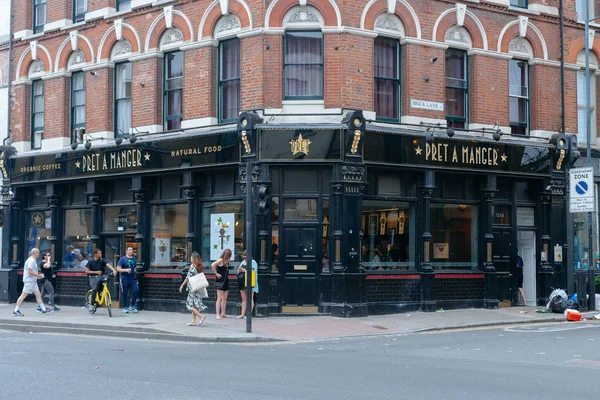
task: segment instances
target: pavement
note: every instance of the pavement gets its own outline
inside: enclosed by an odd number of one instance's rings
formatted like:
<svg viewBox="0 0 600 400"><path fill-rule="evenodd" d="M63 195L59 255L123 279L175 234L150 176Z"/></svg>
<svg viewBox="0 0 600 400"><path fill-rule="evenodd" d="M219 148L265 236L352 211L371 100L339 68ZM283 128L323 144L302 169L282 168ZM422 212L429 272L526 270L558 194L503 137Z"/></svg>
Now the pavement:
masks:
<svg viewBox="0 0 600 400"><path fill-rule="evenodd" d="M258 342L318 340L362 336L405 334L430 331L546 322L563 322L573 324L578 322L567 322L563 314L536 313L541 307L515 307L492 310L484 309L466 309L438 311L429 313L421 312L372 316L361 318L337 318L329 316L281 316L266 318L252 318L252 333L246 333L246 321L242 319L228 318L217 320L214 314L204 314L208 317L201 326L191 327L185 325L191 321L191 314L164 312L141 311L137 314L123 314L120 309L113 310L113 318L109 317L106 309L100 308L94 316L80 307L62 307L61 311L44 314L35 311L35 304L26 303L20 308L26 317L12 317L13 304L0 304L0 330L28 332L47 332L94 336L105 336L137 339L203 342ZM582 313L582 320L600 322L594 319L594 314L600 316L600 311Z"/></svg>

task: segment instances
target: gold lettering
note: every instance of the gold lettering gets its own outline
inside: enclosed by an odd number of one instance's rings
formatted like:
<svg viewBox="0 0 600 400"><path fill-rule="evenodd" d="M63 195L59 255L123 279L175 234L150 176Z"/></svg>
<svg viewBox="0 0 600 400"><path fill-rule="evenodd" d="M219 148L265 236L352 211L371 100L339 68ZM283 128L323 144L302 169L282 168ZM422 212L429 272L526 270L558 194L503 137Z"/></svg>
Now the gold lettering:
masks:
<svg viewBox="0 0 600 400"><path fill-rule="evenodd" d="M464 146L462 148L462 162L463 164L467 164L468 162L468 154L469 148Z"/></svg>
<svg viewBox="0 0 600 400"><path fill-rule="evenodd" d="M493 160L493 165L496 166L498 165L498 161L497 163L498 157L498 150L496 149L494 149Z"/></svg>
<svg viewBox="0 0 600 400"><path fill-rule="evenodd" d="M453 147L453 152L452 161L453 163L458 161L457 155L456 146Z"/></svg>
<svg viewBox="0 0 600 400"><path fill-rule="evenodd" d="M431 147L429 143L426 143L426 160L427 160L431 159L429 158L431 153Z"/></svg>
<svg viewBox="0 0 600 400"><path fill-rule="evenodd" d="M482 148L481 151L481 155L482 157L481 162L483 165L487 165L487 153L488 149L486 148Z"/></svg>
<svg viewBox="0 0 600 400"><path fill-rule="evenodd" d="M475 163L474 152L472 148L471 147L470 152L469 163L473 164Z"/></svg>
<svg viewBox="0 0 600 400"><path fill-rule="evenodd" d="M142 156L141 150L137 149L139 150L136 150L137 154L137 166L142 166L141 160Z"/></svg>

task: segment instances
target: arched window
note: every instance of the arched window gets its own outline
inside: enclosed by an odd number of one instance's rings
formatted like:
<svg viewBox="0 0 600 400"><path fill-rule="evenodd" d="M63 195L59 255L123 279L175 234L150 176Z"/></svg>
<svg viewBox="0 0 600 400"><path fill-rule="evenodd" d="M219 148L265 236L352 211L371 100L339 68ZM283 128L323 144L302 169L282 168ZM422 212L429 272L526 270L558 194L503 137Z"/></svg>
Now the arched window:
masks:
<svg viewBox="0 0 600 400"><path fill-rule="evenodd" d="M170 51L165 53L163 71L164 75L163 86L163 124L165 130L180 130L183 117L183 52L178 48L184 41L183 33L178 28L174 27L165 31L160 40L160 47L161 51Z"/></svg>
<svg viewBox="0 0 600 400"><path fill-rule="evenodd" d="M530 108L529 99L529 65L528 60L532 59L534 54L532 46L527 39L520 37L514 37L509 44L508 50L515 58L509 60L509 117L512 134L527 135L529 131Z"/></svg>
<svg viewBox="0 0 600 400"><path fill-rule="evenodd" d="M401 21L395 14L383 13L376 18L373 29L381 35L374 39L374 109L377 119L382 120L399 121L401 113L401 54L400 39L405 35L405 30Z"/></svg>
<svg viewBox="0 0 600 400"><path fill-rule="evenodd" d="M221 17L215 26L213 38L220 40L218 54L218 116L220 122L229 121L234 121L240 113L240 82L241 72L240 40L236 37L241 28L241 23L237 16L230 14Z"/></svg>

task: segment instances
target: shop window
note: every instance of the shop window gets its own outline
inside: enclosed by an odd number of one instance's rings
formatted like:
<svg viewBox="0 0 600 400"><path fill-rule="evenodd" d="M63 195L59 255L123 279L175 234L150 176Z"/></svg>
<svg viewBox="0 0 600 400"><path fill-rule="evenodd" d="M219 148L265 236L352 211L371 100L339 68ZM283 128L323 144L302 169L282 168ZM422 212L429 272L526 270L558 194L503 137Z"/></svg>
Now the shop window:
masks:
<svg viewBox="0 0 600 400"><path fill-rule="evenodd" d="M325 197L327 198L323 198L322 217L322 272L327 273L331 272L331 263L332 261L329 255L329 248L330 226L329 202L329 198Z"/></svg>
<svg viewBox="0 0 600 400"><path fill-rule="evenodd" d="M210 262L217 260L225 249L230 249L233 254L232 261L235 260L236 265L241 259L241 253L243 250L243 229L244 225L243 216L243 202L239 201L227 201L229 202L205 203L203 209L202 242L202 257L206 266Z"/></svg>
<svg viewBox="0 0 600 400"><path fill-rule="evenodd" d="M160 179L160 199L177 199L181 197L181 193L182 175L172 176L164 177Z"/></svg>
<svg viewBox="0 0 600 400"><path fill-rule="evenodd" d="M446 103L446 120L449 127L464 129L467 123L468 107L468 70L467 72L468 59L467 52L463 50L453 49L448 49L445 53L445 60L446 76L445 81Z"/></svg>
<svg viewBox="0 0 600 400"><path fill-rule="evenodd" d="M382 175L384 174L378 176L379 186L379 194L390 194L401 195L401 178L397 175Z"/></svg>
<svg viewBox="0 0 600 400"><path fill-rule="evenodd" d="M137 206L119 206L117 207L104 207L104 232L136 232L137 228Z"/></svg>
<svg viewBox="0 0 600 400"><path fill-rule="evenodd" d="M32 113L31 146L31 150L41 149L44 129L44 82L41 80L35 80L32 85Z"/></svg>
<svg viewBox="0 0 600 400"><path fill-rule="evenodd" d="M111 196L111 202L131 202L132 198L131 187L131 178L125 178L123 179L116 179L111 182L110 190Z"/></svg>
<svg viewBox="0 0 600 400"><path fill-rule="evenodd" d="M28 219L28 227L26 241L27 257L29 257L29 252L34 248L38 248L41 253L46 252L50 252L51 248L50 241L52 220L51 219L51 211L32 211L26 214Z"/></svg>
<svg viewBox="0 0 600 400"><path fill-rule="evenodd" d="M516 182L514 186L515 190L515 196L517 201L523 201L536 202L536 185L532 183L526 182Z"/></svg>
<svg viewBox="0 0 600 400"><path fill-rule="evenodd" d="M404 202L364 200L362 211L362 227L363 237L361 247L361 259L362 267L367 270L406 270L415 268L414 256L416 228L415 219L415 209L414 205Z"/></svg>
<svg viewBox="0 0 600 400"><path fill-rule="evenodd" d="M123 12L130 11L131 9L131 5L132 1L130 0L116 0L116 11L119 12Z"/></svg>
<svg viewBox="0 0 600 400"><path fill-rule="evenodd" d="M213 184L214 189L213 191L214 195L223 196L230 196L234 194L235 179L233 179L233 172L225 172L223 173L219 173L214 176L214 186Z"/></svg>
<svg viewBox="0 0 600 400"><path fill-rule="evenodd" d="M71 129L72 141L82 141L83 135L75 133L78 131L85 131L86 107L86 87L85 76L86 72L82 71L74 72L71 77Z"/></svg>
<svg viewBox="0 0 600 400"><path fill-rule="evenodd" d="M63 257L58 261L62 262L63 267L79 267L82 260L90 258L93 250L90 238L92 231L92 209L73 209L71 210L65 210L64 227L64 232L63 249L65 253Z"/></svg>
<svg viewBox="0 0 600 400"><path fill-rule="evenodd" d="M151 231L152 233L151 268L184 268L188 260L186 252L186 240L188 213L187 204L168 204L164 205L152 205Z"/></svg>
<svg viewBox="0 0 600 400"><path fill-rule="evenodd" d="M442 186L443 190L443 198L452 199L464 199L466 194L465 186L467 179L449 175L440 175L437 181L441 181Z"/></svg>
<svg viewBox="0 0 600 400"><path fill-rule="evenodd" d="M430 213L432 244L431 265L436 269L477 269L478 263L478 207L464 204L435 204L431 204Z"/></svg>
<svg viewBox="0 0 600 400"><path fill-rule="evenodd" d="M284 199L284 220L287 221L313 220L317 220L318 214L317 199Z"/></svg>
<svg viewBox="0 0 600 400"><path fill-rule="evenodd" d="M509 114L511 130L511 134L528 135L529 113L529 66L527 61L515 59L510 59L509 64Z"/></svg>
<svg viewBox="0 0 600 400"><path fill-rule="evenodd" d="M115 116L114 120L115 124L115 137L123 137L129 135L131 128L131 94L132 72L132 66L131 62L123 62L125 63L120 63L115 66Z"/></svg>
<svg viewBox="0 0 600 400"><path fill-rule="evenodd" d="M240 111L240 40L236 38L224 41L219 44L219 79L218 83L219 91L219 118L221 122L226 121L233 121L237 118Z"/></svg>
<svg viewBox="0 0 600 400"><path fill-rule="evenodd" d="M286 193L319 193L319 180L318 171L312 170L299 170L289 169L283 171L283 188Z"/></svg>
<svg viewBox="0 0 600 400"><path fill-rule="evenodd" d="M271 227L272 237L271 254L272 260L271 269L274 273L278 271L279 262L278 264L279 246L279 197L272 197L271 212Z"/></svg>
<svg viewBox="0 0 600 400"><path fill-rule="evenodd" d="M35 186L30 189L30 207L46 207L47 205L46 190L46 186Z"/></svg>
<svg viewBox="0 0 600 400"><path fill-rule="evenodd" d="M73 14L73 23L76 23L85 21L85 15L87 11L87 0L73 0L72 4Z"/></svg>
<svg viewBox="0 0 600 400"><path fill-rule="evenodd" d="M377 119L398 121L400 115L401 65L400 45L399 40L382 37L376 37L374 44L374 66L375 88L374 100Z"/></svg>
<svg viewBox="0 0 600 400"><path fill-rule="evenodd" d="M535 220L535 208L531 207L517 207L517 222L518 226L523 227L533 227L536 225Z"/></svg>
<svg viewBox="0 0 600 400"><path fill-rule="evenodd" d="M512 198L512 181L502 179L498 179L497 182L497 191L495 195L496 200L497 199L504 200L511 200Z"/></svg>
<svg viewBox="0 0 600 400"><path fill-rule="evenodd" d="M33 0L33 34L42 33L44 30L44 26L46 22L46 0Z"/></svg>
<svg viewBox="0 0 600 400"><path fill-rule="evenodd" d="M283 73L284 99L291 100L300 100L323 99L323 84L324 80L323 53L323 32L315 32L289 31L285 33L284 42L284 50Z"/></svg>
<svg viewBox="0 0 600 400"><path fill-rule="evenodd" d="M181 123L183 116L182 100L183 90L183 52L177 51L165 54L164 61L164 91L163 95L164 109L164 129L168 131L181 129Z"/></svg>
<svg viewBox="0 0 600 400"><path fill-rule="evenodd" d="M595 254L590 255L588 217L588 213L572 213L574 226L573 249L573 264L575 269L589 269L590 261L592 264L592 268L596 268L597 261L600 257L600 250L598 238L598 213L592 211L592 249ZM598 185L594 184L594 190L595 196L598 196Z"/></svg>
<svg viewBox="0 0 600 400"><path fill-rule="evenodd" d="M80 184L75 184L70 187L71 198L70 199L71 204L86 204L87 202L86 193L87 185L84 183Z"/></svg>

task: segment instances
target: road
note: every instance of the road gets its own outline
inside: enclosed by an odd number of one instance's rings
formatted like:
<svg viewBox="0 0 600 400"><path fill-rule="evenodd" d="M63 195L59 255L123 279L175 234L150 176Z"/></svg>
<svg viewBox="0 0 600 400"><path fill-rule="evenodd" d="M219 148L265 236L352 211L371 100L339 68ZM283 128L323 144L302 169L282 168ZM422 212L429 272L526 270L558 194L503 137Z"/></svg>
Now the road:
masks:
<svg viewBox="0 0 600 400"><path fill-rule="evenodd" d="M598 399L600 368L600 323L576 323L538 324L486 329L472 329L420 334L377 336L302 342L227 344L164 342L49 334L32 334L0 331L0 398L5 399L189 399L327 399L445 399L570 399Z"/></svg>

